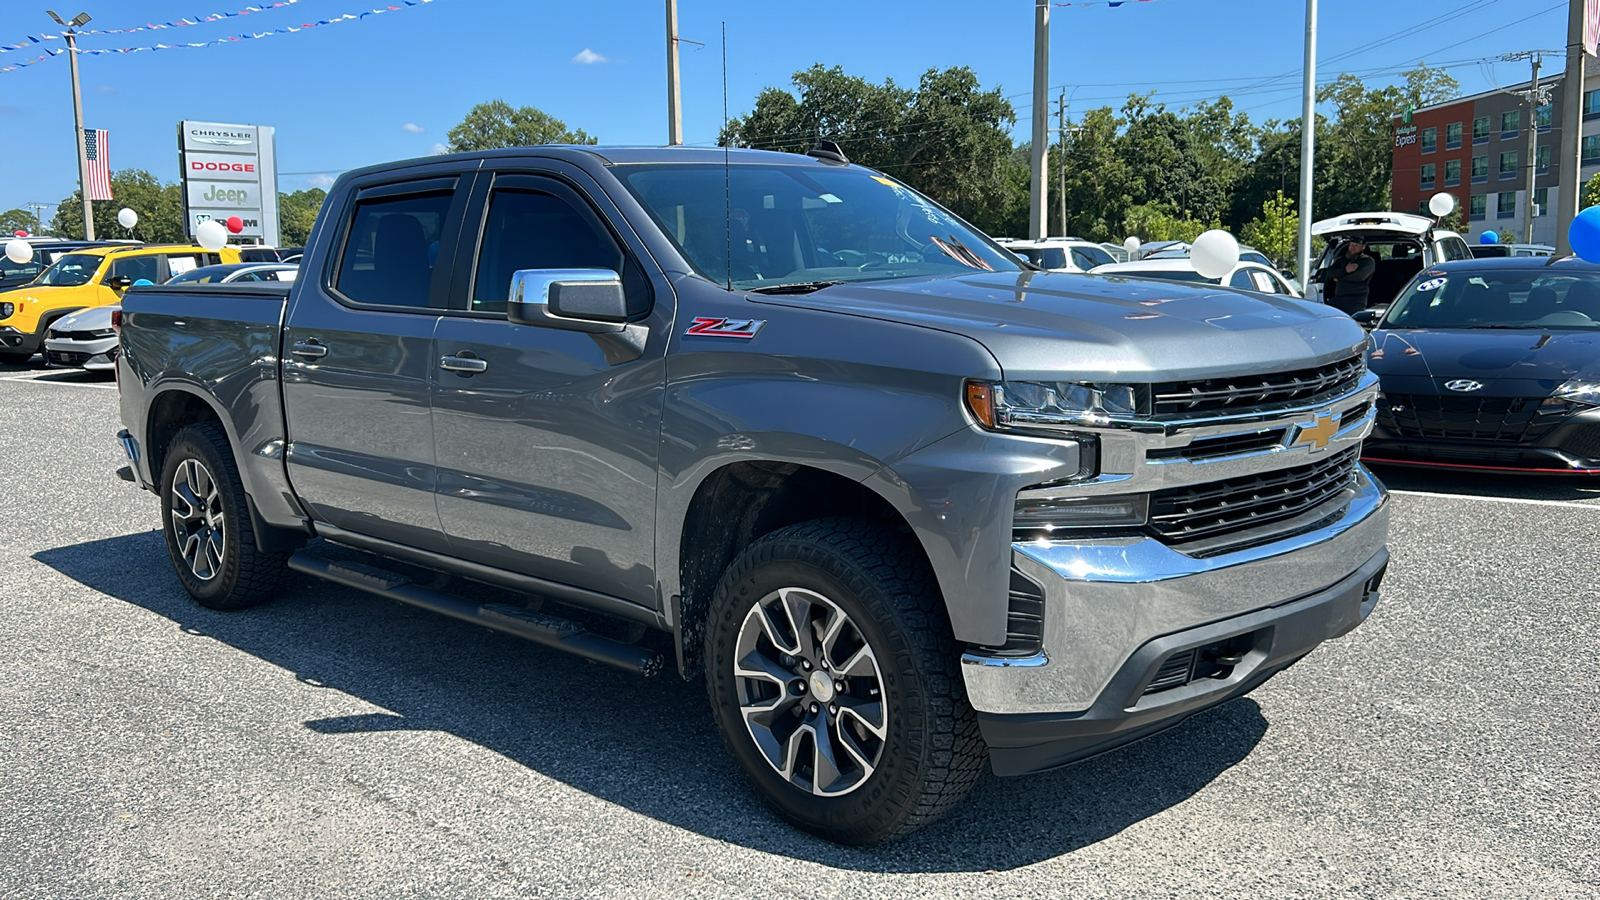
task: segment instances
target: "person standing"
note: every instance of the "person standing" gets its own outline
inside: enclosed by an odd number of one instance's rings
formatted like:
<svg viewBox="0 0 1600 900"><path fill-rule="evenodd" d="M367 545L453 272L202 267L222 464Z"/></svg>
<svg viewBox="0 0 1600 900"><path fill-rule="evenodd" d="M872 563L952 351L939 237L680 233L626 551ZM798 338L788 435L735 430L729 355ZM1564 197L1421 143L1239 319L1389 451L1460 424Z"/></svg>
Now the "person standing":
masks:
<svg viewBox="0 0 1600 900"><path fill-rule="evenodd" d="M1349 238L1337 257L1332 262L1327 270L1324 297L1328 304L1347 314L1352 314L1366 308L1368 304L1370 281L1376 267L1376 261L1366 253L1365 236L1357 235Z"/></svg>

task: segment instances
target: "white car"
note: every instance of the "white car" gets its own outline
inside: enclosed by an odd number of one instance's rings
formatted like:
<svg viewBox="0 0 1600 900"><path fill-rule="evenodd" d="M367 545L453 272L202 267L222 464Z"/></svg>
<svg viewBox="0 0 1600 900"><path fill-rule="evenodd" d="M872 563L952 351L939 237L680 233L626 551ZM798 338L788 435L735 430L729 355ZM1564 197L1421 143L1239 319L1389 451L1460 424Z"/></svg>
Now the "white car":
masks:
<svg viewBox="0 0 1600 900"><path fill-rule="evenodd" d="M1196 271L1191 260L1185 256L1174 258L1146 259L1132 262L1103 265L1094 268L1090 274L1140 277L1165 280L1219 284L1256 292L1300 298L1301 294L1295 285L1272 267L1249 261L1241 261L1222 279L1207 279Z"/></svg>
<svg viewBox="0 0 1600 900"><path fill-rule="evenodd" d="M1161 249L1141 255L1141 259L1163 259L1188 258L1191 248L1188 243L1180 242ZM1252 262L1267 266L1272 266L1271 261L1266 255L1255 249L1241 244L1240 249L1240 261Z"/></svg>
<svg viewBox="0 0 1600 900"><path fill-rule="evenodd" d="M87 308L60 318L50 326L44 346L47 367L79 368L91 371L112 371L119 339L112 325L113 311L121 309L119 303ZM297 266L278 263L265 264L229 264L196 268L170 279L168 285L182 283L291 282L298 270Z"/></svg>
<svg viewBox="0 0 1600 900"><path fill-rule="evenodd" d="M1052 271L1084 273L1100 265L1115 263L1115 259L1097 243L1073 238L1051 238L1042 240L1015 241L1006 245L1007 249L1037 266Z"/></svg>
<svg viewBox="0 0 1600 900"><path fill-rule="evenodd" d="M1460 234L1435 227L1435 220L1425 216L1392 212L1364 212L1349 214L1316 222L1311 227L1312 235L1326 240L1326 247L1319 261L1313 263L1306 295L1308 299L1323 300L1324 274L1335 259L1352 236L1365 236L1366 254L1375 260L1376 267L1368 283L1368 307L1387 307L1414 276L1425 268L1441 263L1473 258L1470 248Z"/></svg>

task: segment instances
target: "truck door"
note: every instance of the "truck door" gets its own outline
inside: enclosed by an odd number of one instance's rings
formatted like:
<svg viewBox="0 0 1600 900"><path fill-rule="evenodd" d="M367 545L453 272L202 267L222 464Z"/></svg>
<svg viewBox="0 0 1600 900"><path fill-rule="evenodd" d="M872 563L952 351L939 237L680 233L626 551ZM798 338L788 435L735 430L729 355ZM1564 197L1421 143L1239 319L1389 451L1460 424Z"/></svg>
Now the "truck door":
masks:
<svg viewBox="0 0 1600 900"><path fill-rule="evenodd" d="M475 240L469 225L455 267L464 274L458 308L441 319L434 340L433 428L438 464L438 504L443 527L457 557L595 591L655 609L654 540L658 445L664 390L664 356L671 313L671 291L637 240L600 190L574 169L563 178L508 172L482 176L467 221L483 224ZM512 274L520 269L606 268L620 273L635 320L649 331L642 353L619 353L605 342L611 337L508 322L506 312Z"/></svg>
<svg viewBox="0 0 1600 900"><path fill-rule="evenodd" d="M449 296L450 265L436 265L440 247L455 248L472 174L436 169L398 181L391 171L384 180L356 186L343 210L328 208L322 214L338 216L331 240L319 240L306 256L287 316L283 339L283 394L287 423L286 468L292 485L317 522L362 535L438 552L449 551L439 527L434 491L436 476L429 404L434 365L433 332Z"/></svg>

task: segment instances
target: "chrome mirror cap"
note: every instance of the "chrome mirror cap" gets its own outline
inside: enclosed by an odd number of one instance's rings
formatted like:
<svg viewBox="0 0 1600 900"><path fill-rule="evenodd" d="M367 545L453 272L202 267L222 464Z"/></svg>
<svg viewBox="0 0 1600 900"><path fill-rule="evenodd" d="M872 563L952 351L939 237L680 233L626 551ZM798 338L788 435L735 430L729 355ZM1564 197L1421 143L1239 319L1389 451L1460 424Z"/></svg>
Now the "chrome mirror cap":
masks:
<svg viewBox="0 0 1600 900"><path fill-rule="evenodd" d="M591 268L587 269L519 269L512 274L507 309L508 320L515 323L589 333L612 333L622 331L626 326L626 301L619 273L608 269Z"/></svg>

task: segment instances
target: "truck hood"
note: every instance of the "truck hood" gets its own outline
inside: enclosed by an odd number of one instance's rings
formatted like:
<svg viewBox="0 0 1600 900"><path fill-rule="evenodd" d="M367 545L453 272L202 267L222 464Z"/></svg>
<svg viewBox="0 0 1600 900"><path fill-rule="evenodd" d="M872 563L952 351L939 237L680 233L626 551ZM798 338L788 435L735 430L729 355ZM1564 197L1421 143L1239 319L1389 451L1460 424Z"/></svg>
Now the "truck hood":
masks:
<svg viewBox="0 0 1600 900"><path fill-rule="evenodd" d="M1573 377L1600 381L1600 333L1589 331L1566 331L1529 328L1514 330L1472 329L1375 331L1375 348L1369 360L1370 368L1382 378L1384 390L1408 393L1443 393L1445 382L1461 379L1481 382L1483 396L1544 397Z"/></svg>
<svg viewBox="0 0 1600 900"><path fill-rule="evenodd" d="M802 295L750 295L753 303L821 310L933 328L970 336L984 345L996 358L1009 379L1148 382L1277 371L1307 367L1347 356L1365 346L1366 333L1346 315L1320 304L1205 285L1124 277L1045 272L1020 272L845 284Z"/></svg>

